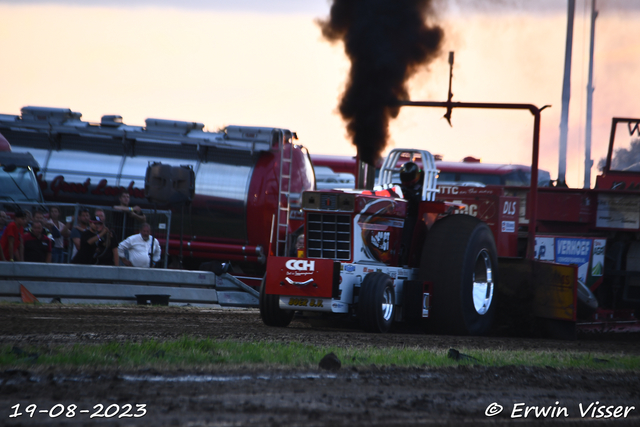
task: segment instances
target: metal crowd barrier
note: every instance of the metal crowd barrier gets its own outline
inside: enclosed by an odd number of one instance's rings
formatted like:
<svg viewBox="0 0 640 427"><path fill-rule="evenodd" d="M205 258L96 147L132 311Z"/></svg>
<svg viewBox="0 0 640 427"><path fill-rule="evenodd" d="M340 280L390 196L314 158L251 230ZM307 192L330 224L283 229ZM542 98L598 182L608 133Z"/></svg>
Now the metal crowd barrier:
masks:
<svg viewBox="0 0 640 427"><path fill-rule="evenodd" d="M79 204L58 203L48 202L43 203L27 202L20 201L18 205L31 206L39 208L46 207L47 211L51 207L58 207L60 212L60 216L59 220L74 227L77 225L77 220L80 209L86 208L90 210L90 213L93 218L96 209L102 209L105 213L107 228L113 223L113 214L116 210L110 206L106 206ZM168 263L169 239L171 228L171 218L172 212L169 210L163 210L141 209L147 218L146 222L150 224L153 230L152 236L160 241L164 240L165 244L162 253L162 264L166 270ZM65 263L69 264L71 262L73 245L70 239L66 238L68 242L68 246L65 252ZM123 241L123 234L117 236L119 241ZM124 224L122 232L124 232L125 225ZM114 230L117 232L121 230Z"/></svg>

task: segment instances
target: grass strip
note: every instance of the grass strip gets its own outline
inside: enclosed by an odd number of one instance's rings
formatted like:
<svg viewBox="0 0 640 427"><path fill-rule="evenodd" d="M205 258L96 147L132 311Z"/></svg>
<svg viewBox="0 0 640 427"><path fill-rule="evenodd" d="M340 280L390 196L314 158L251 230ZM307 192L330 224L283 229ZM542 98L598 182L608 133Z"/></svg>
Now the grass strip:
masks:
<svg viewBox="0 0 640 427"><path fill-rule="evenodd" d="M375 348L326 347L297 343L281 344L283 343L219 341L185 336L175 341L112 342L101 344L77 344L69 346L32 346L18 347L10 345L0 345L0 367L4 369L32 367L63 367L136 369L143 368L170 368L272 366L307 368L315 368L324 355L332 352L340 359L343 367L381 366L424 367L442 367L469 364L488 366L506 366L513 365L539 367L565 368L610 369L630 371L640 371L640 355L573 352L569 351L515 351L498 349L490 350L458 349L465 357L460 360L449 358L447 350L431 350L423 348Z"/></svg>

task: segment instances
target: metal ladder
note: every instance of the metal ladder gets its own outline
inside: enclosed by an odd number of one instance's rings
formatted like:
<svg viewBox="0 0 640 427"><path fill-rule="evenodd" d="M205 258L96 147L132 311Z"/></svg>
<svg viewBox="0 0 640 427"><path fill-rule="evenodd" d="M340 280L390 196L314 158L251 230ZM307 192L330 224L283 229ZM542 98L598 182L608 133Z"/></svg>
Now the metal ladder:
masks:
<svg viewBox="0 0 640 427"><path fill-rule="evenodd" d="M293 150L293 146L292 142L287 145L284 133L282 133L282 144L280 148L280 167L279 184L278 207L278 214L276 236L276 256L289 256L289 232L290 204L291 181Z"/></svg>

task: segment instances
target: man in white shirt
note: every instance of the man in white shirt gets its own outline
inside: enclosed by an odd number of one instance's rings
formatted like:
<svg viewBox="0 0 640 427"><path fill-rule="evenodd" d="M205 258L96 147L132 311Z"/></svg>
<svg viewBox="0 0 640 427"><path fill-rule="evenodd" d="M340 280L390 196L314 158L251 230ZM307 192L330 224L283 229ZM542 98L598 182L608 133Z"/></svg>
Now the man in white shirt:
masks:
<svg viewBox="0 0 640 427"><path fill-rule="evenodd" d="M140 233L129 237L120 243L118 247L118 254L123 265L138 267L148 267L153 266L159 261L161 254L161 249L158 240L154 238L150 238L151 230L151 226L147 223L143 223L140 228ZM153 254L153 264L150 263L150 255Z"/></svg>

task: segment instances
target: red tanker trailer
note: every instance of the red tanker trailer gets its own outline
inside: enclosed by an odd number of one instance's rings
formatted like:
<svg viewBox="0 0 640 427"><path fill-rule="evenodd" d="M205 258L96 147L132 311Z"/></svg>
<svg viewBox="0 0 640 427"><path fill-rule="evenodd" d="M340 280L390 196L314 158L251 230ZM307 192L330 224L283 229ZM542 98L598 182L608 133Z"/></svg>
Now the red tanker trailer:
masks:
<svg viewBox="0 0 640 427"><path fill-rule="evenodd" d="M117 203L117 195L125 189L132 195L130 204L150 209L155 207L145 198L145 177L148 167L156 163L192 169L196 182L183 184L194 187L195 195L187 208L173 206L169 253L174 258L183 250L185 267L194 269L207 260L231 261L240 273L262 277L270 243L277 242L278 250L284 253L288 247L287 236L299 227L301 192L316 188L312 164L305 148L294 143L298 135L286 129L265 127L227 126L223 131L207 132L202 123L155 119L147 119L144 126L127 126L118 115L104 115L99 123L82 122L80 113L58 108L24 107L19 115L0 115L0 130L12 143L14 152L31 152L42 167L38 176L44 197L48 202L111 206ZM183 226L182 246L179 233Z"/></svg>

